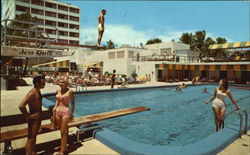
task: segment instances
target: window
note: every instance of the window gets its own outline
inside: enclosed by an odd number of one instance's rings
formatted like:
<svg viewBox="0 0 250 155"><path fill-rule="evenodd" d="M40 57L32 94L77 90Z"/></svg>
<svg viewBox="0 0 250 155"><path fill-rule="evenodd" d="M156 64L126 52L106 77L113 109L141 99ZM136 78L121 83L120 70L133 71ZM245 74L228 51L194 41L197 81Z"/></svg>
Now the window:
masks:
<svg viewBox="0 0 250 155"><path fill-rule="evenodd" d="M76 33L70 32L70 37L79 37L79 33Z"/></svg>
<svg viewBox="0 0 250 155"><path fill-rule="evenodd" d="M70 16L70 20L75 21L79 21L79 17Z"/></svg>
<svg viewBox="0 0 250 155"><path fill-rule="evenodd" d="M69 40L69 43L72 44L78 45L79 43L79 41Z"/></svg>
<svg viewBox="0 0 250 155"><path fill-rule="evenodd" d="M30 11L31 10L27 7L23 7L23 6L16 5L16 10L18 11L25 12L29 13Z"/></svg>
<svg viewBox="0 0 250 155"><path fill-rule="evenodd" d="M64 31L59 31L59 34L63 36L68 36L68 32Z"/></svg>
<svg viewBox="0 0 250 155"><path fill-rule="evenodd" d="M66 23L58 22L58 27L68 28L68 24Z"/></svg>
<svg viewBox="0 0 250 155"><path fill-rule="evenodd" d="M68 43L68 40L58 39L58 43Z"/></svg>
<svg viewBox="0 0 250 155"><path fill-rule="evenodd" d="M47 7L56 9L57 7L55 6L57 5L52 3L46 2L45 5Z"/></svg>
<svg viewBox="0 0 250 155"><path fill-rule="evenodd" d="M44 31L48 34L54 34L55 36L56 32L56 31L51 29L47 29Z"/></svg>
<svg viewBox="0 0 250 155"><path fill-rule="evenodd" d="M42 10L32 8L31 11L31 13L35 14L44 15L44 11Z"/></svg>
<svg viewBox="0 0 250 155"><path fill-rule="evenodd" d="M40 24L44 24L44 20L39 18L38 17L36 22Z"/></svg>
<svg viewBox="0 0 250 155"><path fill-rule="evenodd" d="M124 58L124 56L125 52L123 51L118 51L117 54L117 58Z"/></svg>
<svg viewBox="0 0 250 155"><path fill-rule="evenodd" d="M30 3L30 0L19 0L17 1L28 3Z"/></svg>
<svg viewBox="0 0 250 155"><path fill-rule="evenodd" d="M45 11L45 15L51 17L55 17L56 19L56 13L55 12Z"/></svg>
<svg viewBox="0 0 250 155"><path fill-rule="evenodd" d="M79 13L79 9L74 8L70 8L70 12Z"/></svg>
<svg viewBox="0 0 250 155"><path fill-rule="evenodd" d="M44 1L42 0L31 0L31 4L40 5L40 6L44 6Z"/></svg>
<svg viewBox="0 0 250 155"><path fill-rule="evenodd" d="M68 19L68 15L60 14L58 14L58 18L65 19L67 20Z"/></svg>
<svg viewBox="0 0 250 155"><path fill-rule="evenodd" d="M70 24L70 29L74 29L79 30L79 25Z"/></svg>
<svg viewBox="0 0 250 155"><path fill-rule="evenodd" d="M48 20L45 20L45 25L56 26L56 22Z"/></svg>
<svg viewBox="0 0 250 155"><path fill-rule="evenodd" d="M115 59L115 52L112 52L108 53L108 58L111 59Z"/></svg>
<svg viewBox="0 0 250 155"><path fill-rule="evenodd" d="M58 5L58 9L61 10L68 11L68 7L60 5Z"/></svg>

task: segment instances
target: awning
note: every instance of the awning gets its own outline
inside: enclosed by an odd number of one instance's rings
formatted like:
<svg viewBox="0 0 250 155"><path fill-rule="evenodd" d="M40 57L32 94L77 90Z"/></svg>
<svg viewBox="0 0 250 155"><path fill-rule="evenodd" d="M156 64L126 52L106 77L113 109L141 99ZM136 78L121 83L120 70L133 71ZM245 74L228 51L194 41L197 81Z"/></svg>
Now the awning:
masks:
<svg viewBox="0 0 250 155"><path fill-rule="evenodd" d="M1 46L1 56L5 56L22 57L52 57L52 58L56 57L69 56L73 55L74 52L73 52L66 50L47 49L39 48L33 48L19 47L5 46Z"/></svg>
<svg viewBox="0 0 250 155"><path fill-rule="evenodd" d="M31 66L34 68L39 67L51 67L55 68L53 67L60 68L69 68L69 60L66 60L62 61L57 61L40 64Z"/></svg>
<svg viewBox="0 0 250 155"><path fill-rule="evenodd" d="M91 68L102 68L103 66L103 62L101 61L96 61L98 62L93 62L82 65L82 67Z"/></svg>
<svg viewBox="0 0 250 155"><path fill-rule="evenodd" d="M211 45L210 44L209 49L226 49L241 48L246 48L250 47L250 41L247 41L243 42L230 43L222 44L217 44Z"/></svg>

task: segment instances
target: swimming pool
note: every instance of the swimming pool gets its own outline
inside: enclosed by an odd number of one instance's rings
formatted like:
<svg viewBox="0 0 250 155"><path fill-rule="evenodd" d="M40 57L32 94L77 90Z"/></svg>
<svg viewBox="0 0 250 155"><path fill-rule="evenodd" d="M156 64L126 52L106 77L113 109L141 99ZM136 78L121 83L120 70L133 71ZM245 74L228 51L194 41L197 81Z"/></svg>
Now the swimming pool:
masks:
<svg viewBox="0 0 250 155"><path fill-rule="evenodd" d="M159 146L182 146L196 142L215 132L214 118L210 103L209 105L203 103L210 98L213 93L216 86L214 85L203 85L201 86L191 86L177 92L174 87L147 89L117 91L82 94L75 96L76 100L75 117L115 110L140 106L144 106L152 109L149 111L138 113L131 115L115 118L101 122L98 124L106 123L110 125L107 128L115 132L136 142ZM241 107L250 112L250 95L249 90L230 88L235 99ZM226 119L225 126L227 126L238 120L237 115L232 115ZM234 106L227 97L226 101L227 105L227 112L234 110ZM202 93L203 88L208 88L209 93ZM54 97L48 97L48 99L54 101Z"/></svg>

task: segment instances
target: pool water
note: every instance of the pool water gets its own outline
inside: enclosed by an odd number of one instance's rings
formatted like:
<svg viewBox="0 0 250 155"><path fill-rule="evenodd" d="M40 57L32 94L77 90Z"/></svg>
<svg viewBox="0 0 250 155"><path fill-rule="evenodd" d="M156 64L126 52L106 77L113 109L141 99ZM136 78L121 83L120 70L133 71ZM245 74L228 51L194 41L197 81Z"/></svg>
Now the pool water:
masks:
<svg viewBox="0 0 250 155"><path fill-rule="evenodd" d="M215 132L214 116L212 109L212 102L208 105L204 103L213 95L214 89L218 86L212 85L204 85L200 86L190 86L177 92L174 87L135 90L131 90L108 92L104 92L76 95L75 96L76 100L75 117L99 113L133 107L142 106L150 108L152 110L111 119L103 121L97 124L106 124L109 129L117 133L134 141L147 144L158 145L179 146L189 144L200 140ZM246 90L233 88L230 88L234 98L240 107L250 112L250 90ZM238 120L238 116L235 114L228 117L225 122L225 126L228 126ZM226 100L227 107L227 112L233 111L235 108L227 96ZM202 91L205 87L208 88L208 93L202 93ZM47 99L54 101L54 97L50 97Z"/></svg>

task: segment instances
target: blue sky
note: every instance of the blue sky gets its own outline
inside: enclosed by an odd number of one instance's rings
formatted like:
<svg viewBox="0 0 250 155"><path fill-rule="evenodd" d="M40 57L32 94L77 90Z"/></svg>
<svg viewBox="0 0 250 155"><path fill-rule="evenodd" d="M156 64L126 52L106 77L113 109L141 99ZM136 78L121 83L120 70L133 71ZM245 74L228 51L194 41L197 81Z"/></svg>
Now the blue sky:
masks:
<svg viewBox="0 0 250 155"><path fill-rule="evenodd" d="M87 1L67 0L69 1L60 0L62 1L79 7L81 11L80 14L80 24L81 28L80 41L81 44L89 43L93 44L96 43L97 33L97 18L102 9L106 9L107 13L105 17L105 30L102 42L104 45L106 41L111 40L118 45L125 44L129 44L133 46L139 46L142 42L144 45L148 39L159 38L163 41L169 41L173 39L178 41L182 33L189 32L189 33L201 30L205 30L208 37L212 37L214 39L218 37L225 37L229 42L248 41L250 40L249 32L250 26L249 24L250 2L244 1Z"/></svg>

